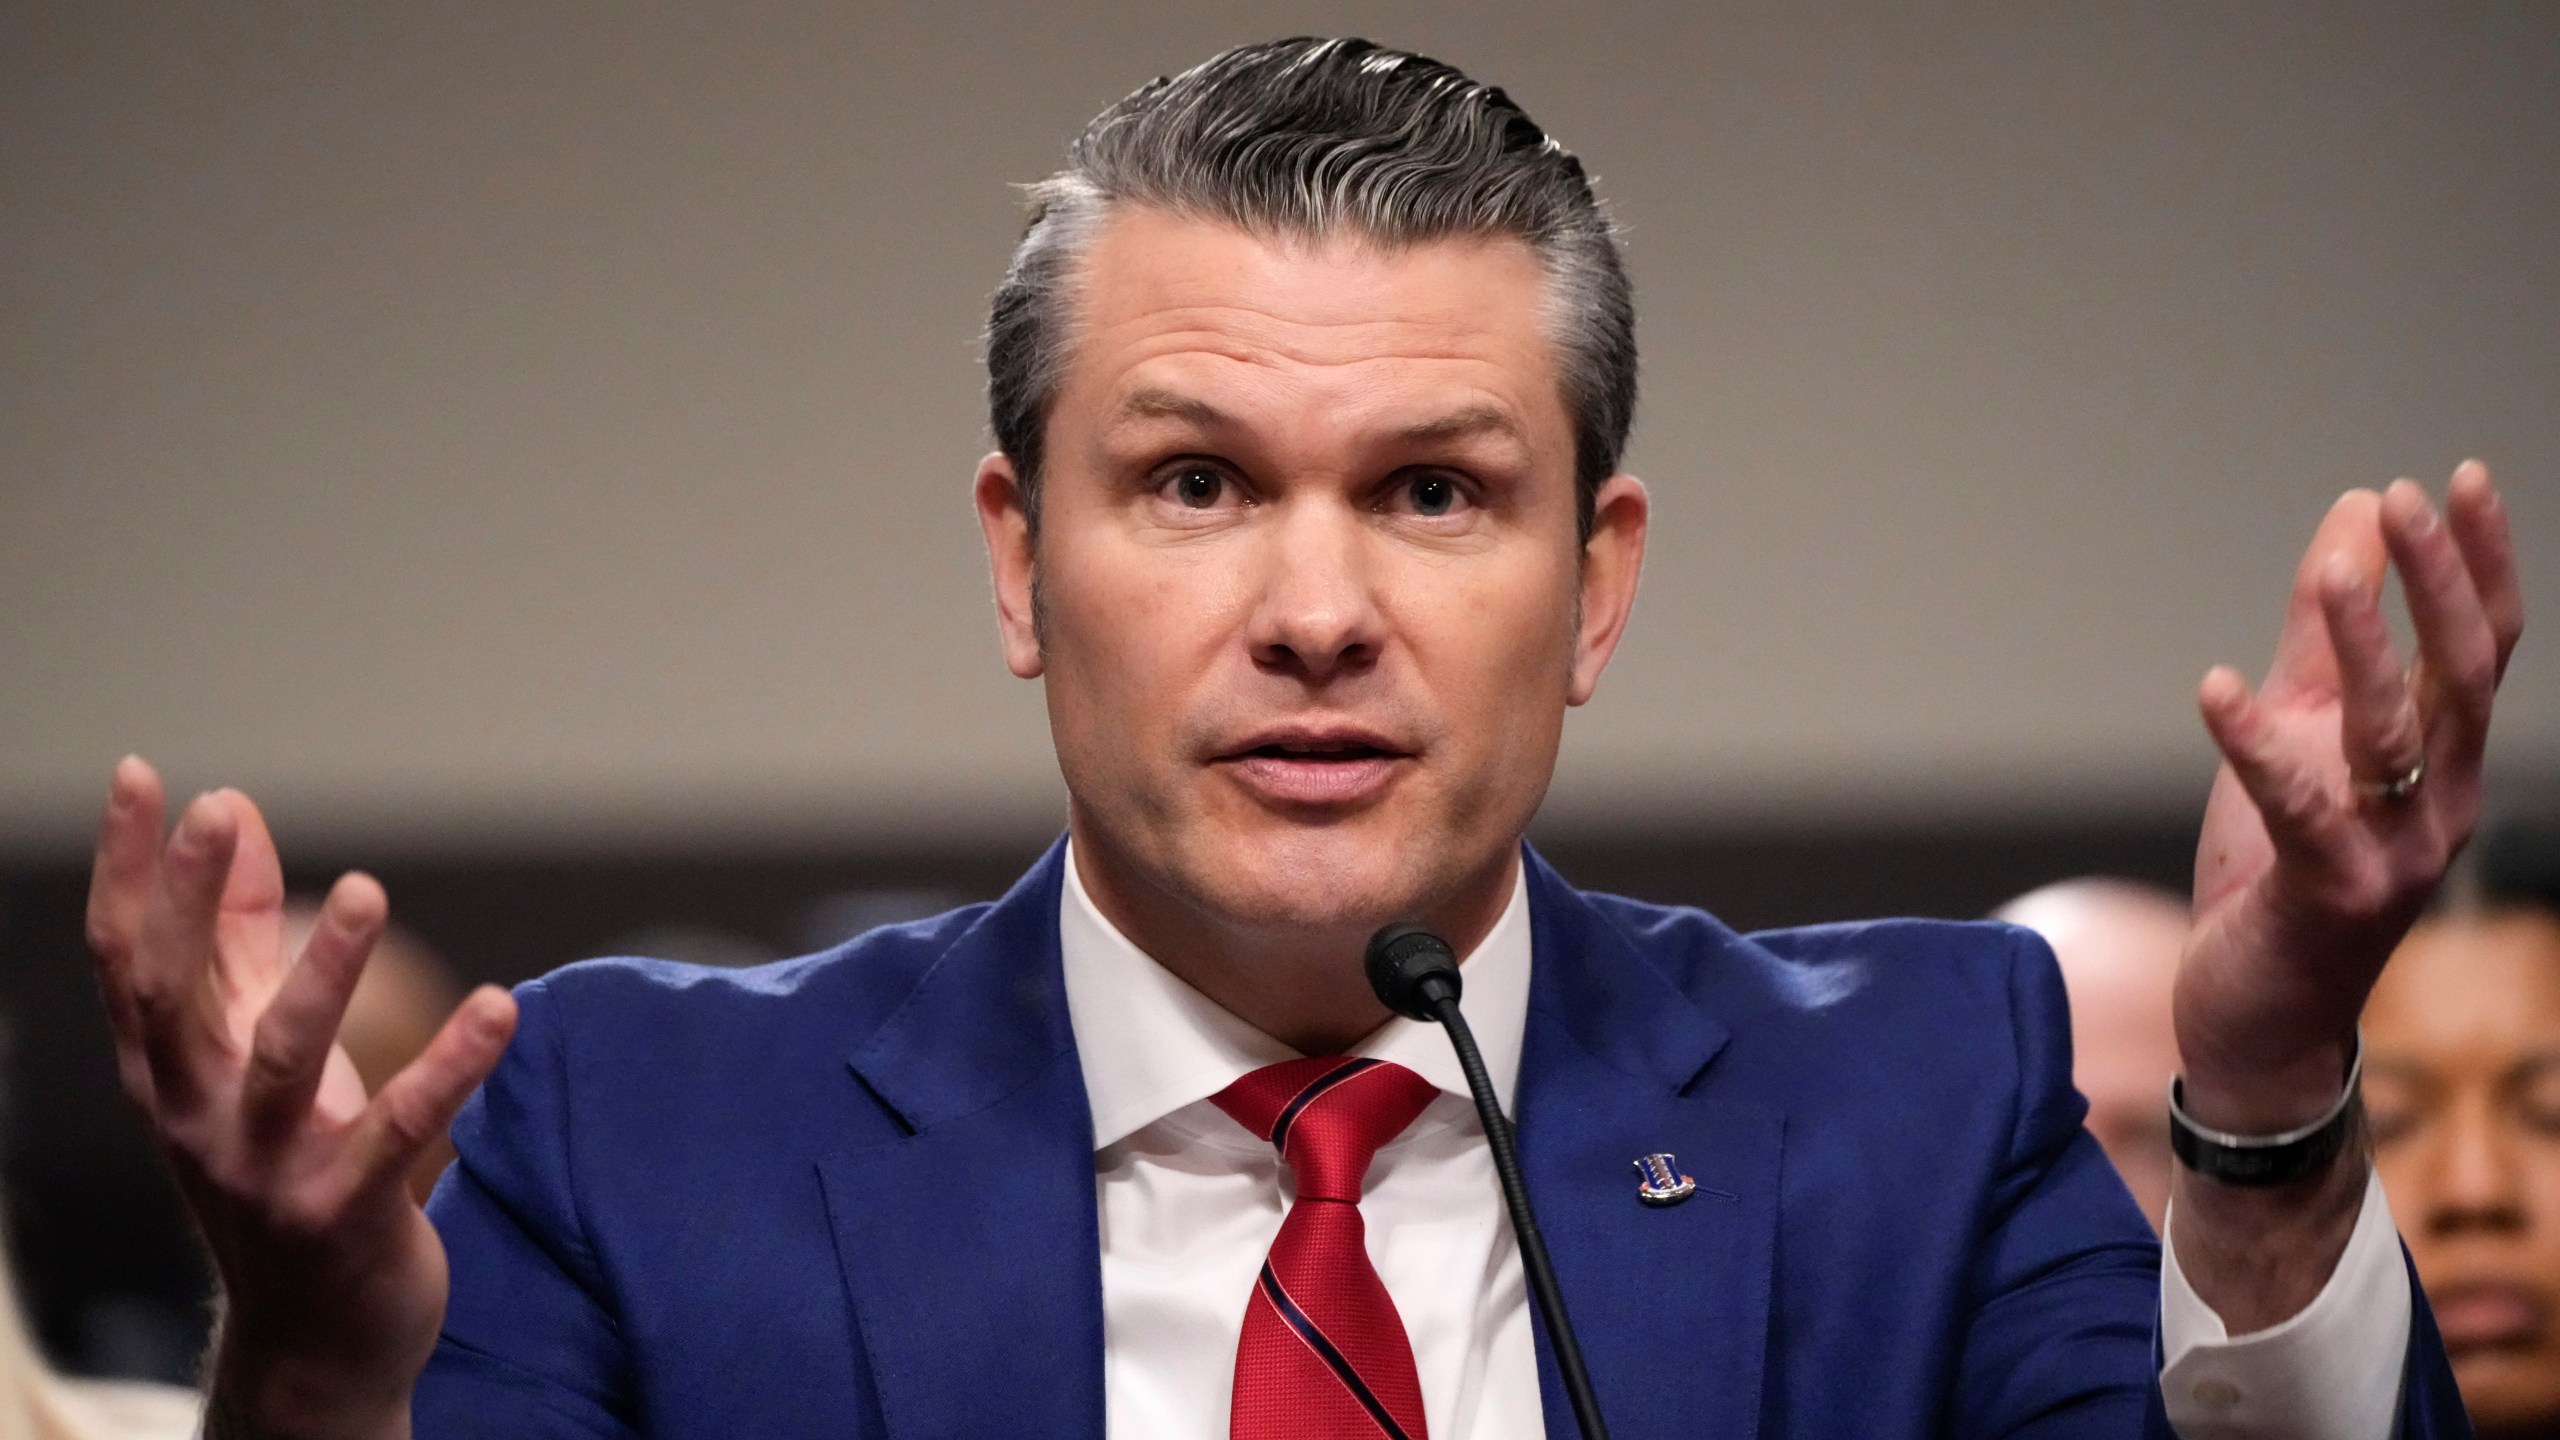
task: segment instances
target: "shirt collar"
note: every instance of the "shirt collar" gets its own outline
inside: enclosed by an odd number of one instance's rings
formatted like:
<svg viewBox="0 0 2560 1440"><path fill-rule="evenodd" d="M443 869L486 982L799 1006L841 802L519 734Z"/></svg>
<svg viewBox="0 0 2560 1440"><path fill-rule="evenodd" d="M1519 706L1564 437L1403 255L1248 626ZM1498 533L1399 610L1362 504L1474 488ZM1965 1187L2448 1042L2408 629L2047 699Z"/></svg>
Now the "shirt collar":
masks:
<svg viewBox="0 0 2560 1440"><path fill-rule="evenodd" d="M1066 998L1099 1149L1220 1091L1254 1069L1298 1057L1297 1052L1248 1024L1175 976L1127 939L1096 907L1082 884L1071 843L1061 892L1059 926ZM1500 1103L1509 1112L1524 1038L1532 947L1525 869L1515 858L1513 894L1486 938L1462 960L1463 1006ZM1397 1016L1353 1046L1352 1054L1399 1063L1453 1096L1469 1098L1468 1086L1446 1035L1436 1025Z"/></svg>

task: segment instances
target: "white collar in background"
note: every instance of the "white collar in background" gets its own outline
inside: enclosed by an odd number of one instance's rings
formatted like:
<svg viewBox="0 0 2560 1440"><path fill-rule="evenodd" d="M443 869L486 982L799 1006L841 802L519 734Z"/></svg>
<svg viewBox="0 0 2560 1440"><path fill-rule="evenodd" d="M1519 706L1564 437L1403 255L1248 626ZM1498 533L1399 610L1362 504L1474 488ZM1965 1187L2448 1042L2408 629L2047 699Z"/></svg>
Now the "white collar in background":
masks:
<svg viewBox="0 0 2560 1440"><path fill-rule="evenodd" d="M1171 973L1128 940L1094 905L1080 878L1070 844L1060 902L1060 937L1066 996L1094 1124L1095 1148L1106 1147L1174 1112L1208 1098L1260 1066L1298 1058L1297 1052L1252 1027ZM1486 939L1462 961L1463 1005L1501 1105L1510 1112L1524 1036L1532 949L1524 866L1515 857L1513 890L1507 906ZM1397 1017L1363 1039L1351 1053L1402 1064L1450 1094L1466 1100L1469 1090L1447 1037L1439 1026Z"/></svg>

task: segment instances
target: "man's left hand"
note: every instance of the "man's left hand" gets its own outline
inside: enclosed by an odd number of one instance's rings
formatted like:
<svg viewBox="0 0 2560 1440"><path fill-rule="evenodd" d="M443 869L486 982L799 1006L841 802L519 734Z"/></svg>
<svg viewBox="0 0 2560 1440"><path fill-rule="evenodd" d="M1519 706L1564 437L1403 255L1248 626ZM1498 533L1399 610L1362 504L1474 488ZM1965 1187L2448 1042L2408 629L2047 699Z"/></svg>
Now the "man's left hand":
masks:
<svg viewBox="0 0 2560 1440"><path fill-rule="evenodd" d="M2275 660L2259 691L2226 666L2204 677L2198 703L2225 761L2208 804L2196 866L2194 923L2177 983L2175 1010L2187 1112L2207 1128L2249 1134L2278 1133L2313 1121L2338 1099L2361 1008L2379 971L2470 835L2481 813L2485 743L2495 693L2523 623L2507 517L2483 466L2468 461L2453 473L2442 513L2413 481L2345 494L2327 515L2299 567ZM2265 1220L2284 1195L2251 1196L2181 1173L2180 1259L2209 1261L2191 1279L2236 1333L2285 1318L2315 1296L2346 1237L2330 1203L2305 1234L2312 1252L2250 1278L2213 1263L2226 1220ZM2417 663L2403 666L2381 608L2386 570L2397 567L2415 627ZM2340 1202L2362 1193L2362 1149L2352 1146L2325 1181L2304 1183ZM2260 1256L2273 1237L2253 1223Z"/></svg>

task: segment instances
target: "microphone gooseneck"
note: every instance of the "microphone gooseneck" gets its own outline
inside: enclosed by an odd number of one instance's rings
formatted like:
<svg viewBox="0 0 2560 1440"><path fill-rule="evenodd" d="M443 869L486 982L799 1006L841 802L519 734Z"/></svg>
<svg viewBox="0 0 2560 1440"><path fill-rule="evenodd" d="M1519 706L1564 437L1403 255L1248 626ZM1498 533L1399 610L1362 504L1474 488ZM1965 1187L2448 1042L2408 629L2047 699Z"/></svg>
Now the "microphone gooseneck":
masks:
<svg viewBox="0 0 2560 1440"><path fill-rule="evenodd" d="M1488 1142L1533 1297L1543 1319L1583 1440L1606 1440L1606 1430L1543 1238L1536 1224L1519 1167L1512 1129L1501 1109L1470 1028L1460 1008L1461 979L1456 955L1446 940L1419 924L1395 923L1382 928L1370 940L1363 962L1375 994L1391 1010L1412 1019L1438 1022L1447 1031L1465 1075Z"/></svg>

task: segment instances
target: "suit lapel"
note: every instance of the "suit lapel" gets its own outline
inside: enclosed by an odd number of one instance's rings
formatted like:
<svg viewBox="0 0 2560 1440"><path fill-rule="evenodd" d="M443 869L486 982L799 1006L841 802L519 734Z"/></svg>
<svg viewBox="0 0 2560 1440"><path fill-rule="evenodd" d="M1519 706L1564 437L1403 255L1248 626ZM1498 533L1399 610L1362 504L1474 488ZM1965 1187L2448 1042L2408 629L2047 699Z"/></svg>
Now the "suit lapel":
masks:
<svg viewBox="0 0 2560 1440"><path fill-rule="evenodd" d="M895 1013L849 1057L854 1074L912 1132L903 1139L835 1151L818 1164L842 1273L889 1434L900 1437L1001 1433L1103 1435L1103 1321L1089 1112L1065 1004L1056 928L1062 854L1055 849L926 973ZM1698 1081L1726 1034L1591 906L1530 854L1534 960L1517 1111L1524 1171L1606 1416L1619 1434L1755 1434L1771 1301L1781 1126L1773 1106L1711 1098ZM1686 1203L1658 1210L1638 1202L1633 1160L1669 1150L1700 1188ZM1542 1320L1536 1333L1548 1432L1571 1436L1574 1425Z"/></svg>
<svg viewBox="0 0 2560 1440"><path fill-rule="evenodd" d="M1604 1415L1616 1433L1739 1437L1757 1434L1775 1252L1782 1122L1774 1106L1701 1095L1700 1074L1726 1041L1726 1032L1652 965L1591 904L1530 854L1533 961L1530 1008L1516 1111L1525 1176ZM1656 1209L1638 1200L1636 1158L1669 1151L1699 1190L1684 1203ZM1542 1319L1537 1342L1548 1434L1577 1434Z"/></svg>
<svg viewBox="0 0 2560 1440"><path fill-rule="evenodd" d="M1103 1331L1091 1121L1063 994L1056 923L1062 860L1056 848L928 971L893 1015L849 1060L860 1081L912 1131L906 1138L829 1154L818 1165L842 1271L889 1434L900 1437L988 1434L1102 1435Z"/></svg>

